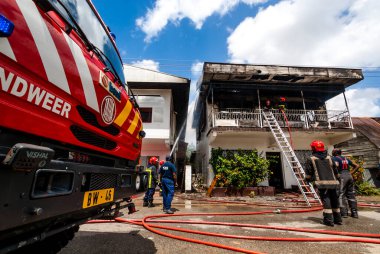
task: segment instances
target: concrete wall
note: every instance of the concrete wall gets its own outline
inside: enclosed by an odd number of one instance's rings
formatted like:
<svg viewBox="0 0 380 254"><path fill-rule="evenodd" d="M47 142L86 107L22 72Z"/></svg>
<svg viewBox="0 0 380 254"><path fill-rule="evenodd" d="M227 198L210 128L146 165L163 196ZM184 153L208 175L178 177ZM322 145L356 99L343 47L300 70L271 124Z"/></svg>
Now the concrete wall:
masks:
<svg viewBox="0 0 380 254"><path fill-rule="evenodd" d="M146 166L147 166L147 161L152 156L158 156L160 160L165 160L165 156L170 153L171 136L174 131L172 128L171 119L172 97L170 89L135 89L134 92L138 103L141 108L152 108L152 123L143 123L143 128L146 133L146 137L143 139L140 164Z"/></svg>
<svg viewBox="0 0 380 254"><path fill-rule="evenodd" d="M144 138L143 140L143 148L141 151L140 165L147 166L149 158L153 156L157 156L159 160L165 160L166 155L170 153L170 151L169 147L162 142L155 144L147 143L149 144L144 144Z"/></svg>
<svg viewBox="0 0 380 254"><path fill-rule="evenodd" d="M160 89L135 89L134 92L136 96L137 101L140 107L145 107L152 108L152 123L143 123L144 129L146 133L145 139L169 139L171 134L171 113L172 99L171 90L167 89L166 90Z"/></svg>
<svg viewBox="0 0 380 254"><path fill-rule="evenodd" d="M196 172L201 172L203 177L204 182L206 185L210 185L214 177L214 175L211 167L209 164L210 152L210 148L207 137L205 132L203 132L200 141L197 142L196 159L195 168Z"/></svg>

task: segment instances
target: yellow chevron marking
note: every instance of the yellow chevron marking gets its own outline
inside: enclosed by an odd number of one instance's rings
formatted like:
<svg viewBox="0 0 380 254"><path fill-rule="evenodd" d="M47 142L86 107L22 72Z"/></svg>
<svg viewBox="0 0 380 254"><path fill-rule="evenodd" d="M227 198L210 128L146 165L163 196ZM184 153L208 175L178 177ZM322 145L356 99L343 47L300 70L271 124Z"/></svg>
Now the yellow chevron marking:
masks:
<svg viewBox="0 0 380 254"><path fill-rule="evenodd" d="M135 130L138 124L139 118L139 114L136 113L132 122L127 131L131 134L133 134L133 133Z"/></svg>
<svg viewBox="0 0 380 254"><path fill-rule="evenodd" d="M122 111L117 117L114 122L116 124L121 127L124 123L128 117L131 112L132 108L132 103L128 100L125 106Z"/></svg>

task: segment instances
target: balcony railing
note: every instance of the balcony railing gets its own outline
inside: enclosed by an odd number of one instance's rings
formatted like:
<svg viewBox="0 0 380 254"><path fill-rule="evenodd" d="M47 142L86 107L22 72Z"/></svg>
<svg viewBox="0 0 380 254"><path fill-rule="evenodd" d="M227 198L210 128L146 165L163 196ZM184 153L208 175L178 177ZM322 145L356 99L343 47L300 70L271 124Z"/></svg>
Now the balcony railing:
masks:
<svg viewBox="0 0 380 254"><path fill-rule="evenodd" d="M310 110L286 109L284 113L277 109L271 109L271 111L281 127L285 127L309 129L343 129L341 128L353 129L351 119L348 111L328 110ZM257 110L230 108L224 110L216 111L212 111L209 116L209 122L211 127L220 127L224 126L229 127L260 127L258 128L269 127L262 116L262 110L256 109Z"/></svg>

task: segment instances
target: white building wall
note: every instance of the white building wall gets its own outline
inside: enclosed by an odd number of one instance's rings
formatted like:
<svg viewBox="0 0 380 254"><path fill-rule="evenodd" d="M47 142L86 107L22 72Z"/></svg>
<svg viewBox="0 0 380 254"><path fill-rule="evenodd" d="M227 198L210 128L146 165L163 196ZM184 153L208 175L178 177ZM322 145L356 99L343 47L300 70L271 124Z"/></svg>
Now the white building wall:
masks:
<svg viewBox="0 0 380 254"><path fill-rule="evenodd" d="M169 139L171 134L170 132L171 122L171 109L172 97L170 89L135 89L134 93L137 99L139 106L143 108L145 107L152 108L152 123L143 123L144 129L146 133L145 139ZM142 96L154 96L151 100L140 97ZM162 101L157 102L158 96L162 97Z"/></svg>
<svg viewBox="0 0 380 254"><path fill-rule="evenodd" d="M147 162L151 156L158 156L159 160L165 160L166 155L170 153L171 136L174 131L170 128L173 126L171 122L172 94L170 89L134 89L134 93L140 108L152 108L152 122L150 123L143 122L143 129L146 133L146 137L143 139L142 146L140 163L146 167Z"/></svg>
<svg viewBox="0 0 380 254"><path fill-rule="evenodd" d="M210 153L208 140L206 136L205 137L205 132L203 132L200 141L198 141L197 146L197 155L196 153L197 166L198 168L199 166L202 171L202 175L204 178L204 182L208 185L210 185L214 175L210 165L209 164Z"/></svg>

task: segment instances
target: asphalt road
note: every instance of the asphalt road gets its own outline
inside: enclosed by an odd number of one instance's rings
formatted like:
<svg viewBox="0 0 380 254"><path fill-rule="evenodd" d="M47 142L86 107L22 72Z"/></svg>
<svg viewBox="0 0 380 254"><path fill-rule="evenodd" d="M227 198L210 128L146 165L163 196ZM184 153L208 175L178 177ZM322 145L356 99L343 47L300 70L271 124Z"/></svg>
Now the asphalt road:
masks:
<svg viewBox="0 0 380 254"><path fill-rule="evenodd" d="M153 253L172 254L223 253L233 253L233 252L213 247L180 241L155 234L140 226L121 223L104 223L100 224L83 224L75 237L59 254L86 254L90 253L99 254L111 253L115 254L122 253ZM380 208L359 208L359 219L347 218L342 226L328 227L321 224L322 211L296 214L273 213L264 215L234 216L196 216L172 219L231 222L315 229L324 229L341 231L375 233L380 235ZM222 244L264 253L338 253L380 253L380 244L347 243L337 242L290 242L246 240L205 236L162 230L169 233ZM275 210L274 208L251 205L221 204L192 201L182 199L193 195L178 194L173 201L173 207L177 213L186 213L205 212L209 213L224 212L241 212L269 210ZM302 237L314 238L319 237L338 237L318 234L250 228L246 227L240 228L225 226L170 224L170 226L235 235L264 236L287 238ZM147 215L162 214L161 208L162 202L158 196L154 198L157 206L153 208L143 208L141 198L136 199L135 203L139 211L135 214L122 216L128 219L140 219ZM240 198L238 199L247 202L256 202L286 206L287 204L279 200L279 196L275 197ZM212 199L213 200L236 201L235 198Z"/></svg>

